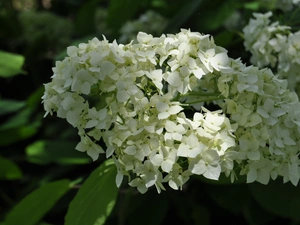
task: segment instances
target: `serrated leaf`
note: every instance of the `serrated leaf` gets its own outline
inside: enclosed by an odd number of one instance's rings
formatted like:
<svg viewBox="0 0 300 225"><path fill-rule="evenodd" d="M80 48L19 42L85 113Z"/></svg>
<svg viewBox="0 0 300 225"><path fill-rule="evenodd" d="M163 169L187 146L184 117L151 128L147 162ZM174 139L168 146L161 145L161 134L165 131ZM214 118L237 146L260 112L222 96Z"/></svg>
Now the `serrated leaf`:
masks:
<svg viewBox="0 0 300 225"><path fill-rule="evenodd" d="M299 187L295 187L290 183L286 183L284 184L277 180L276 181L272 181L267 185L263 185L258 183L254 183L249 185L250 190L255 200L267 211L283 217L291 219L295 221L300 222L300 216L299 212L300 206L300 194Z"/></svg>
<svg viewBox="0 0 300 225"><path fill-rule="evenodd" d="M23 108L26 104L26 103L22 101L10 100L6 99L2 99L1 101L0 99L0 115L4 115L15 112Z"/></svg>
<svg viewBox="0 0 300 225"><path fill-rule="evenodd" d="M34 225L40 221L47 212L51 210L51 209L55 204L69 189L69 184L70 184L69 180L61 180L53 182L44 185L29 194L16 205L8 214L5 221L5 225Z"/></svg>
<svg viewBox="0 0 300 225"><path fill-rule="evenodd" d="M116 167L111 159L102 163L100 167L93 171L92 173L83 184L79 190L75 197L70 204L67 214L65 218L65 225L81 225L85 224L92 225L100 225L104 224L107 218L110 214L115 204L116 199L118 190L115 183L116 172Z"/></svg>
<svg viewBox="0 0 300 225"><path fill-rule="evenodd" d="M14 76L21 73L24 73L23 69L22 71L22 67L23 65L25 60L24 56L17 54L10 53L8 52L0 51L0 77L5 77L5 78Z"/></svg>
<svg viewBox="0 0 300 225"><path fill-rule="evenodd" d="M27 159L29 162L42 165L46 165L51 163L55 163L64 165L75 164L85 164L91 162L91 158L84 153L80 152L75 149L77 142L69 141L55 141L39 140L26 147L26 151Z"/></svg>
<svg viewBox="0 0 300 225"><path fill-rule="evenodd" d="M10 180L17 179L21 178L22 176L22 172L18 166L12 161L3 157L0 156L0 179Z"/></svg>

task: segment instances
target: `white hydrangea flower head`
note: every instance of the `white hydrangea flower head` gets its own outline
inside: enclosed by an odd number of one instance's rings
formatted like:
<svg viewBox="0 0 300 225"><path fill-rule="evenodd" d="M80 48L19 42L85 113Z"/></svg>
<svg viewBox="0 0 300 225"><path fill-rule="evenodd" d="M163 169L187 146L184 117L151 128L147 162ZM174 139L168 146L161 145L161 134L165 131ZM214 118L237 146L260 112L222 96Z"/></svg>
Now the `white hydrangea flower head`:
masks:
<svg viewBox="0 0 300 225"><path fill-rule="evenodd" d="M271 23L270 17L272 16L272 12L268 12L264 14L258 13L253 13L254 19L250 19L249 23L243 28L244 38L245 39L244 44L246 50L250 51L252 55L251 59L251 63L260 67L264 67L268 65L275 66L277 62L277 58L274 54L275 47L279 51L285 48L285 43L277 40L278 38L277 36L288 34L290 27L286 26L280 26L278 22Z"/></svg>
<svg viewBox="0 0 300 225"><path fill-rule="evenodd" d="M101 41L95 38L88 42L68 48L68 57L57 63L53 71L52 81L45 85L45 92L42 98L46 114L56 115L67 120L73 127L77 128L80 141L76 147L78 151L85 152L96 161L100 153L113 158L118 170L116 182L119 187L125 175L129 177L129 185L137 188L139 192L144 193L154 185L158 192L166 189L165 184L176 190L181 189L192 175L201 175L209 179L218 180L222 172L234 181L237 169L247 176L247 182L257 181L265 183L280 176L296 185L299 179L297 171L300 162L295 157L299 152L298 144L300 131L299 110L294 104L299 104L297 97L287 90L286 83L275 77L270 70L257 68L253 66L247 67L239 60L229 59L226 49L216 45L210 36L183 29L178 33L156 37L142 32L137 35L137 43L119 44L115 41L110 43L105 38ZM219 110L211 111L206 103L214 104Z"/></svg>
<svg viewBox="0 0 300 225"><path fill-rule="evenodd" d="M274 69L276 75L280 77L288 80L288 87L292 90L296 90L300 80L300 32L293 33L289 30L292 28L285 26L280 26L278 22L271 23L270 18L273 14L269 12L265 14L254 14L255 19L251 19L248 25L243 30L245 39L244 44L247 50L251 52L251 62L260 67L268 66Z"/></svg>

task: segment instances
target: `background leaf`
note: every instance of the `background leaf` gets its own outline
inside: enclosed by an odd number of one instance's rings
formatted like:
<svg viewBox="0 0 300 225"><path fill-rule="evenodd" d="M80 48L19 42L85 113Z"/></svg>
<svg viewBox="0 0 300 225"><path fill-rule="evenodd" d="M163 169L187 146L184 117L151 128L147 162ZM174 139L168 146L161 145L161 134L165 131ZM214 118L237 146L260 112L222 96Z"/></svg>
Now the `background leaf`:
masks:
<svg viewBox="0 0 300 225"><path fill-rule="evenodd" d="M4 179L9 180L18 179L22 177L22 172L18 166L12 161L10 160L0 156L0 179Z"/></svg>
<svg viewBox="0 0 300 225"><path fill-rule="evenodd" d="M26 139L32 136L37 133L39 126L40 128L41 122L37 120L29 124L23 125L20 126L20 127L5 129L0 129L0 137L1 135L0 142L0 146L7 146L16 142L22 140Z"/></svg>
<svg viewBox="0 0 300 225"><path fill-rule="evenodd" d="M24 72L22 69L25 59L24 56L17 54L10 53L8 52L0 51L0 77L11 77Z"/></svg>
<svg viewBox="0 0 300 225"><path fill-rule="evenodd" d="M27 104L23 101L19 101L13 100L3 99L1 100L0 101L0 115L4 115L15 112L19 110L25 106Z"/></svg>
<svg viewBox="0 0 300 225"><path fill-rule="evenodd" d="M204 10L199 11L198 15L195 18L197 25L197 26L199 30L208 32L209 31L213 31L219 28L224 24L225 20L229 18L240 6L241 8L240 1L234 0L229 0L225 1L221 0L216 0L214 1L205 1L205 4L203 4L203 8Z"/></svg>
<svg viewBox="0 0 300 225"><path fill-rule="evenodd" d="M295 221L300 222L300 191L299 187L294 187L291 183L287 183L283 184L282 181L275 180L271 182L267 185L263 185L258 183L254 183L249 185L251 193L256 201L267 211L283 217L291 219Z"/></svg>
<svg viewBox="0 0 300 225"><path fill-rule="evenodd" d="M166 32L178 32L178 30L195 12L199 7L203 0L191 0L193 1L188 1L188 3L184 4L184 6L176 13L174 17L170 20L166 29Z"/></svg>
<svg viewBox="0 0 300 225"><path fill-rule="evenodd" d="M207 186L207 191L213 201L215 201L217 205L233 213L238 214L242 209L248 202L249 198L249 190L247 194L247 188L245 191L245 185L237 185L225 186L218 185L214 186Z"/></svg>
<svg viewBox="0 0 300 225"><path fill-rule="evenodd" d="M46 184L37 189L28 195L17 204L13 209L7 216L5 222L6 225L34 225L43 218L43 217L54 205L69 189L70 182L67 180L61 180Z"/></svg>
<svg viewBox="0 0 300 225"><path fill-rule="evenodd" d="M27 160L32 163L44 165L54 163L65 165L72 164L83 164L90 163L91 161L90 157L83 153L76 150L75 149L77 142L71 141L56 141L38 140L26 147Z"/></svg>
<svg viewBox="0 0 300 225"><path fill-rule="evenodd" d="M142 194L138 193L134 195L127 199L126 204L123 204L121 209L124 213L127 212L127 220L125 224L133 225L140 224L140 221L143 221L143 225L155 225L162 224L167 212L169 206L168 201L167 194L165 193L157 194L156 189L146 192L148 193Z"/></svg>
<svg viewBox="0 0 300 225"><path fill-rule="evenodd" d="M85 35L96 32L95 31L95 22L94 18L97 7L96 7L99 0L89 0L91 1L87 1L84 5L83 4L80 8L77 14L76 21L75 19L76 31L81 35Z"/></svg>
<svg viewBox="0 0 300 225"><path fill-rule="evenodd" d="M109 1L108 14L107 23L109 27L113 29L116 32L118 32L119 28L127 21L134 18L134 17L141 7L143 0L121 0L123 1L117 0L111 0Z"/></svg>
<svg viewBox="0 0 300 225"><path fill-rule="evenodd" d="M116 200L118 189L115 183L116 171L116 167L111 159L102 163L100 167L93 171L93 172L83 184L79 190L77 194L73 200L70 204L68 212L65 219L65 225L81 225L85 224L90 225L100 225L104 224L107 218L110 214L114 206Z"/></svg>

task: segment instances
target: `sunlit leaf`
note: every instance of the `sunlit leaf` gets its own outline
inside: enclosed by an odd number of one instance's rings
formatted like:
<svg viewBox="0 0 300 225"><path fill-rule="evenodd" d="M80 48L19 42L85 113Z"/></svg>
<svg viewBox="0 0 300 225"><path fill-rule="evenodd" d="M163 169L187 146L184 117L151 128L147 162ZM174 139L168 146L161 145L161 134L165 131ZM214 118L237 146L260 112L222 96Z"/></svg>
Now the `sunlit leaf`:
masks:
<svg viewBox="0 0 300 225"><path fill-rule="evenodd" d="M34 225L41 220L46 213L51 210L51 209L58 200L69 190L69 185L71 183L67 180L61 180L46 184L37 189L28 195L17 204L8 214L5 221L5 225Z"/></svg>
<svg viewBox="0 0 300 225"><path fill-rule="evenodd" d="M77 142L65 141L52 141L40 140L31 144L26 148L27 160L32 163L44 165L51 163L66 164L81 164L90 163L91 159L84 153L80 152L75 149Z"/></svg>
<svg viewBox="0 0 300 225"><path fill-rule="evenodd" d="M69 206L69 209L65 218L65 225L81 225L85 224L92 225L100 225L104 224L107 218L110 214L115 204L116 199L117 195L118 189L115 182L116 172L116 167L112 160L106 160L102 165L92 172L92 173L83 184L79 190L77 194Z"/></svg>
<svg viewBox="0 0 300 225"><path fill-rule="evenodd" d="M255 2L250 2L244 3L244 8L249 9L255 11L259 10L260 6L260 2L258 1L253 1Z"/></svg>
<svg viewBox="0 0 300 225"><path fill-rule="evenodd" d="M0 156L0 179L10 180L17 179L21 178L22 176L22 172L18 166L12 161L3 157Z"/></svg>
<svg viewBox="0 0 300 225"><path fill-rule="evenodd" d="M8 53L9 52L0 51L0 77L11 77L25 72L22 69L25 59L24 56L18 54Z"/></svg>

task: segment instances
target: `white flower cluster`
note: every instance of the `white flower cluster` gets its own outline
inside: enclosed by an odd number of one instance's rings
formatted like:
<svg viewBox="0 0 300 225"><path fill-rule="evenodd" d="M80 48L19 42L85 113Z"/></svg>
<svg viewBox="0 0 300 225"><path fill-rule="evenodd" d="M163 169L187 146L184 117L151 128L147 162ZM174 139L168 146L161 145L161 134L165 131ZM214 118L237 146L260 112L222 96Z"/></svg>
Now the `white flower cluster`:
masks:
<svg viewBox="0 0 300 225"><path fill-rule="evenodd" d="M158 13L154 11L150 10L148 10L137 19L128 21L121 27L120 32L121 35L117 42L124 43L126 43L136 39L138 33L141 32L150 33L153 35L161 35L166 26L167 26L168 20Z"/></svg>
<svg viewBox="0 0 300 225"><path fill-rule="evenodd" d="M299 173L300 105L295 94L287 90L285 81L279 80L267 69L260 70L256 67L246 67L239 59L235 60L228 57L225 49L216 45L210 36L183 29L175 35L164 35L157 37L140 32L137 37L138 44L121 45L115 42L110 43L104 38L103 42L95 38L87 43L82 43L78 47L72 46L67 49L68 57L61 62L57 62L51 82L45 85L45 92L42 98L46 112L52 114L56 112L58 117L65 118L70 124L78 129L81 140L75 148L80 151L85 152L95 160L102 153L113 158L118 169L116 180L117 185L121 184L124 175L129 177L129 185L136 187L141 193L145 193L151 186L156 186L158 192L165 190L164 183L177 190L194 174L217 180L222 172L234 181L236 169L242 174L247 174L247 182L257 181L266 184L270 178L275 179L280 176L296 185L299 179ZM218 111L209 111L204 103L214 103ZM203 105L200 111L195 111L191 106L201 101ZM102 148L104 142L106 149Z"/></svg>
<svg viewBox="0 0 300 225"><path fill-rule="evenodd" d="M281 78L287 78L289 81L289 88L293 91L300 80L300 31L293 33L290 32L291 27L285 26L280 26L278 22L271 23L270 18L273 14L269 12L265 14L254 14L255 19L251 19L248 25L243 29L245 41L244 42L246 49L252 53L251 62L260 67L270 66L272 68L276 69L276 74Z"/></svg>

